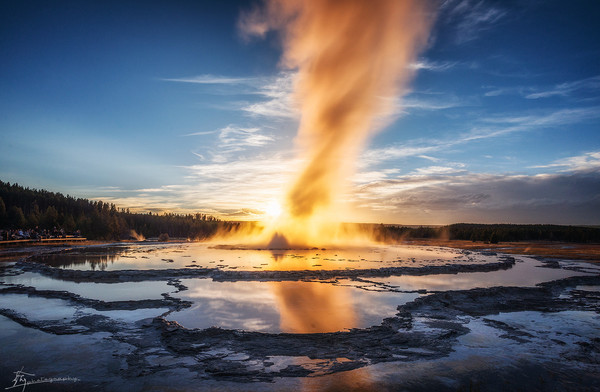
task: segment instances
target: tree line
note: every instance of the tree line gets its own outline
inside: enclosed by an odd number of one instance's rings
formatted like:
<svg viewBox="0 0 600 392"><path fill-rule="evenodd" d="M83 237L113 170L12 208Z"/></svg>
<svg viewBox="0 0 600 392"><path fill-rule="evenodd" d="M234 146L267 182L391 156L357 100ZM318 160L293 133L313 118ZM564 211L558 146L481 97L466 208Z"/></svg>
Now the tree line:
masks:
<svg viewBox="0 0 600 392"><path fill-rule="evenodd" d="M214 235L220 227L230 224L207 214L141 213L131 212L127 209L119 209L113 204L68 196L44 190L31 189L0 181L0 229L28 229L51 230L59 228L68 233L79 230L85 238L97 240L117 240L130 238L132 234L147 237L165 236L204 239Z"/></svg>
<svg viewBox="0 0 600 392"><path fill-rule="evenodd" d="M44 190L29 189L21 186L0 181L0 229L27 229L52 230L58 228L67 233L78 231L86 238L97 240L117 240L130 238L132 234L147 237L181 237L195 239L205 239L214 235L217 231L232 232L252 226L253 222L226 222L206 214L142 213L131 212L127 209L119 209L113 204L68 196ZM586 243L600 243L600 228L583 226L497 224L472 224L461 223L438 227L411 227L395 225L379 225L373 232L376 240L388 243L415 238L444 238L455 240L483 241L492 243L518 241L552 241Z"/></svg>
<svg viewBox="0 0 600 392"><path fill-rule="evenodd" d="M600 228L587 226L572 226L541 224L475 224L459 223L437 227L411 227L391 225L381 225L376 232L376 236L380 241L391 242L414 238L446 238L452 240L459 240L482 241L491 243L527 241L549 241L583 243L600 243Z"/></svg>

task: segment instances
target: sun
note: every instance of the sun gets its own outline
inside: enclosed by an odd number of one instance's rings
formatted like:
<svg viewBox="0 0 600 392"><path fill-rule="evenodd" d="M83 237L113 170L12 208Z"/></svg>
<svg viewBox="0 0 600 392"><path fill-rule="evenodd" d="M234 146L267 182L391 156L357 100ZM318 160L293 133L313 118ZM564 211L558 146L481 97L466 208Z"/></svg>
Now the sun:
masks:
<svg viewBox="0 0 600 392"><path fill-rule="evenodd" d="M271 219L275 219L279 217L280 216L282 212L282 208L280 203L275 200L271 200L264 208L265 215L269 218Z"/></svg>

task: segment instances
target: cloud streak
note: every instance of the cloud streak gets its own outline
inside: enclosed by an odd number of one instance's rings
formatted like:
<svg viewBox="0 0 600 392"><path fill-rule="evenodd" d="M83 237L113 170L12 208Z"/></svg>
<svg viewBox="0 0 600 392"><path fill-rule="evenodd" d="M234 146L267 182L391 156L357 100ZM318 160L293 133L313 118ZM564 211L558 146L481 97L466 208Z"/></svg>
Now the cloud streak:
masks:
<svg viewBox="0 0 600 392"><path fill-rule="evenodd" d="M583 172L592 171L600 171L600 151L594 151L592 152L588 152L578 156L569 157L557 160L547 165L542 165L532 166L532 168L559 168L563 171Z"/></svg>
<svg viewBox="0 0 600 392"><path fill-rule="evenodd" d="M423 58L409 64L407 68L414 70L425 70L430 71L441 72L446 71L455 67L458 65L458 62L451 61L437 62L428 60Z"/></svg>
<svg viewBox="0 0 600 392"><path fill-rule="evenodd" d="M468 106L468 102L463 101L452 95L446 95L441 98L434 99L428 98L429 99L417 98L415 94L411 94L404 98L397 101L395 114L405 114L415 110L428 111L435 111L459 107Z"/></svg>
<svg viewBox="0 0 600 392"><path fill-rule="evenodd" d="M243 94L257 96L256 100L242 103L234 102L228 105L215 106L229 111L233 109L241 111L252 117L256 117L276 119L298 119L299 113L293 98L293 87L297 73L289 71L283 71L273 76L265 77L237 77L207 74L186 78L162 78L161 81L196 84L210 86L237 86L236 90L219 90L219 94L234 95ZM199 132L194 135L204 134Z"/></svg>
<svg viewBox="0 0 600 392"><path fill-rule="evenodd" d="M600 118L600 106L556 110L545 114L541 114L518 116L507 116L493 117L483 120L484 125L475 127L469 132L462 135L456 143L462 143L477 140L496 137L518 132L525 132L537 129L549 127L556 127L579 123L589 120Z"/></svg>
<svg viewBox="0 0 600 392"><path fill-rule="evenodd" d="M219 131L220 148L228 152L244 150L247 147L260 147L265 145L274 141L273 136L262 134L260 129L255 127L253 128L243 128L231 125L229 125Z"/></svg>
<svg viewBox="0 0 600 392"><path fill-rule="evenodd" d="M283 72L278 75L259 87L256 93L265 98L265 100L249 104L242 108L243 111L252 116L272 118L295 119L299 119L299 112L296 107L293 97L293 87L296 77L296 73L292 72Z"/></svg>
<svg viewBox="0 0 600 392"><path fill-rule="evenodd" d="M524 223L596 224L600 218L600 172L589 173L577 172L573 173L526 176L522 175L482 174L468 173L452 176L434 174L405 176L392 180L379 181L368 184L359 189L355 196L359 206L364 209L384 211L397 222L411 223L416 222L427 224L443 224L463 221L485 223L499 222Z"/></svg>
<svg viewBox="0 0 600 392"><path fill-rule="evenodd" d="M185 183L168 185L152 188L128 189L95 189L97 198L130 208L134 211L189 213L199 212L238 219L260 219L269 201L277 197L300 163L286 154L278 153L270 155L260 155L252 158L230 159L220 162L214 161L179 167L185 174Z"/></svg>
<svg viewBox="0 0 600 392"><path fill-rule="evenodd" d="M366 151L359 157L358 168L362 170L369 170L374 167L402 159L420 157L433 161L440 161L432 154L486 139L504 137L515 133L528 132L549 127L560 127L579 123L600 118L600 107L588 107L586 108L560 109L550 112L521 115L490 117L477 120L480 124L472 127L470 131L448 138L414 140L411 144L397 145L389 145L384 147L372 148Z"/></svg>
<svg viewBox="0 0 600 392"><path fill-rule="evenodd" d="M546 98L556 96L568 96L576 92L583 90L596 90L600 88L600 75L571 82L567 82L555 85L553 88L528 94L524 97L528 99L535 99Z"/></svg>
<svg viewBox="0 0 600 392"><path fill-rule="evenodd" d="M600 89L600 75L568 82L559 83L549 87L520 86L504 87L485 86L484 88L491 89L483 94L485 97L492 97L506 95L520 95L527 99L534 100L553 97L569 97L581 93L592 93Z"/></svg>
<svg viewBox="0 0 600 392"><path fill-rule="evenodd" d="M159 79L163 81L183 83L202 84L252 84L256 83L259 79L258 78L244 77L236 77L213 75L209 74L199 75L199 76L183 78L165 78Z"/></svg>
<svg viewBox="0 0 600 392"><path fill-rule="evenodd" d="M227 160L224 156L232 153L244 151L250 148L256 148L263 147L274 142L275 138L271 135L263 133L261 128L255 127L242 127L231 124L223 128L214 131L198 132L186 135L187 136L204 136L214 134L218 134L216 145L217 148L209 152L213 155L213 160L223 162ZM197 153L193 153L203 160L205 155Z"/></svg>
<svg viewBox="0 0 600 392"><path fill-rule="evenodd" d="M363 213L376 221L411 224L443 224L461 221L489 223L493 222L528 223L596 224L600 218L600 151L593 151L576 156L561 159L539 168L559 169L555 173L527 175L476 173L467 171L464 164L436 162L430 166L424 166L402 176L397 168L375 169L363 168L353 179L354 188L344 197L346 203L354 205L358 214ZM97 190L103 200L143 211L199 212L237 219L260 219L269 201L276 199L302 164L288 152L243 159L205 163L182 167L186 174L186 183L133 190L111 188ZM368 157L386 155L385 159L412 156L422 156L422 148L391 148L369 150L364 154ZM376 165L382 160L367 159L369 164Z"/></svg>
<svg viewBox="0 0 600 392"><path fill-rule="evenodd" d="M484 31L492 28L507 15L506 11L498 7L490 5L489 2L481 0L447 0L441 3L440 10L443 17L448 20L446 21L455 25L455 42L458 44L463 44L476 39Z"/></svg>

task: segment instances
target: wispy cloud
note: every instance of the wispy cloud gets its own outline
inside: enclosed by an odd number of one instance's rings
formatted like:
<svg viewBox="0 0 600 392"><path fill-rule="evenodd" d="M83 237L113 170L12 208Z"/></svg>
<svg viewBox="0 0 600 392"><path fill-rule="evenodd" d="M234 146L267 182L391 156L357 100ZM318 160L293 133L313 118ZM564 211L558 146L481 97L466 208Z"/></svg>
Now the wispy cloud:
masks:
<svg viewBox="0 0 600 392"><path fill-rule="evenodd" d="M270 134L264 133L263 129L258 127L244 127L230 124L225 127L218 130L197 132L185 135L186 136L203 136L217 134L216 139L208 144L214 147L199 152L191 152L203 161L208 154L213 162L226 162L231 158L231 154L266 146L276 141L275 137Z"/></svg>
<svg viewBox="0 0 600 392"><path fill-rule="evenodd" d="M440 92L420 91L418 92L411 92L404 96L400 97L383 98L391 109L378 119L384 124L377 128L382 128L401 117L411 114L424 113L461 107L478 105L474 99L466 98L458 98L457 95Z"/></svg>
<svg viewBox="0 0 600 392"><path fill-rule="evenodd" d="M231 125L228 126L219 130L219 147L227 152L244 150L247 147L260 147L274 141L273 136L262 134L260 129L255 127L251 128L244 128Z"/></svg>
<svg viewBox="0 0 600 392"><path fill-rule="evenodd" d="M217 108L229 110L233 108L237 110L240 110L253 117L257 117L277 119L297 119L299 115L292 97L293 85L296 75L294 72L281 72L273 76L265 77L235 77L209 74L186 78L166 78L160 79L164 81L205 85L222 85L236 86L235 90L218 90L218 94L227 94L236 95L241 93L257 97L251 102L232 102L227 105L220 104ZM190 135L200 135L206 133L198 132ZM240 91L240 86L244 87Z"/></svg>
<svg viewBox="0 0 600 392"><path fill-rule="evenodd" d="M373 211L385 211L385 216L394 217L395 222L436 224L453 223L459 221L481 222L588 224L596 224L600 218L600 173L589 174L567 173L563 174L533 175L481 174L464 172L466 173L451 176L434 173L426 175L407 175L391 179L372 182L358 189L355 195L355 199L361 208Z"/></svg>
<svg viewBox="0 0 600 392"><path fill-rule="evenodd" d="M447 161L438 156L452 150L459 150L463 146L486 139L503 137L516 133L530 132L549 127L561 127L594 119L600 118L600 107L589 107L587 108L561 109L550 112L545 111L534 114L489 117L476 120L479 124L472 127L470 131L446 138L424 139L416 139L406 144L391 145L368 149L358 158L357 167L361 173L368 173L354 179L355 183L361 184L361 180L374 179L382 180L392 178L380 171L384 168L388 168L392 165L403 165L410 161L410 167L415 167L415 158L422 158L435 164L415 169L409 175L435 175L454 176L465 173L465 164ZM581 158L557 162L544 167L565 167L569 164L579 163L591 165L595 155L591 155Z"/></svg>
<svg viewBox="0 0 600 392"><path fill-rule="evenodd" d="M99 199L128 207L135 211L147 211L160 212L167 211L181 213L202 212L224 217L232 217L238 219L255 219L261 216L269 201L279 198L282 194L285 185L289 182L299 163L288 154L277 153L272 155L261 155L250 158L238 159L229 159L223 162L211 162L179 167L185 174L184 183L160 186L155 188L125 189L100 189L94 190Z"/></svg>
<svg viewBox="0 0 600 392"><path fill-rule="evenodd" d="M484 96L490 97L505 95L520 95L528 99L536 99L554 97L558 96L567 97L579 92L594 92L600 88L600 75L579 80L561 83L548 87L520 86L503 87L487 86L482 87L490 90L484 93Z"/></svg>
<svg viewBox="0 0 600 392"><path fill-rule="evenodd" d="M420 175L445 175L461 173L465 172L464 168L465 164L459 163L461 164L454 164L443 166L437 165L419 168L415 169L415 174Z"/></svg>
<svg viewBox="0 0 600 392"><path fill-rule="evenodd" d="M458 62L450 61L437 62L428 60L423 58L415 62L411 63L408 67L413 70L422 70L435 71L439 72L446 71L455 67L458 65Z"/></svg>
<svg viewBox="0 0 600 392"><path fill-rule="evenodd" d="M548 223L571 224L596 224L600 218L600 171L590 172L560 173L541 175L480 174L466 172L449 176L441 173L400 175L392 179L379 177L379 172L364 173L363 180L369 180L363 185L358 187L348 196L359 210L368 211L372 219L393 223L441 224L461 221L472 222ZM224 165L210 164L185 167L188 172L188 183L180 185L169 185L156 188L118 191L114 189L98 192L103 200L145 211L200 212L238 219L258 219L262 214L268 201L278 197L293 171L294 165L293 160L273 156L255 160L230 162Z"/></svg>
<svg viewBox="0 0 600 392"><path fill-rule="evenodd" d="M487 97L492 97L505 95L516 94L522 95L525 88L523 87L501 87L501 88L493 86L484 86L483 88L487 89L491 89L483 94Z"/></svg>
<svg viewBox="0 0 600 392"><path fill-rule="evenodd" d="M555 127L573 124L600 117L600 106L568 109L560 109L555 111L532 115L492 117L483 120L484 125L475 127L469 132L461 136L458 141L465 142L481 139L501 136L517 132L523 132L546 127Z"/></svg>
<svg viewBox="0 0 600 392"><path fill-rule="evenodd" d="M400 174L401 170L393 166L392 162L402 159L412 159L413 164L416 158L420 158L425 160L429 163L433 162L433 165L418 167L409 172L404 176L413 178L427 176L448 176L461 174L466 172L464 163L458 162L450 162L443 159L421 154L422 151L426 150L431 152L441 150L448 145L444 143L437 143L433 145L420 147L388 147L380 149L372 149L363 154L359 163L360 171L354 176L353 181L357 186L364 186L370 183L381 181L393 180Z"/></svg>
<svg viewBox="0 0 600 392"><path fill-rule="evenodd" d="M262 85L258 89L255 93L265 98L265 100L249 104L241 109L251 116L257 116L275 118L282 118L295 119L299 117L299 112L295 109L295 105L292 97L293 85L296 74L291 72L283 72Z"/></svg>
<svg viewBox="0 0 600 392"><path fill-rule="evenodd" d="M524 175L475 173L467 171L465 164L433 158L436 164L419 168L403 175L398 168L388 167L380 169L365 167L353 178L354 187L345 198L360 211L367 211L367 215L384 222L428 224L450 223L459 221L486 222L592 224L600 219L600 151L592 151L581 155L562 159L541 167L545 167L562 170L551 174ZM288 152L220 162L210 162L182 167L186 174L184 184L129 190L110 189L98 190L103 200L140 210L187 212L197 211L238 219L259 219L269 200L280 198L302 162L292 158L292 153ZM371 158L369 164L379 164L381 160L372 157L383 155L390 159L400 157L418 157L430 161L430 156L422 154L422 150L437 149L430 147L385 148L367 151L364 155Z"/></svg>
<svg viewBox="0 0 600 392"><path fill-rule="evenodd" d="M200 131L187 134L186 134L182 136L202 136L207 135L214 134L218 132L218 130L215 130L211 131Z"/></svg>
<svg viewBox="0 0 600 392"><path fill-rule="evenodd" d="M420 158L428 160L434 162L438 162L441 160L438 158L426 155L417 155L418 158Z"/></svg>
<svg viewBox="0 0 600 392"><path fill-rule="evenodd" d="M357 166L363 171L379 165L407 158L418 157L436 162L441 160L437 157L431 155L437 152L446 151L450 148L456 147L480 140L505 136L511 134L521 132L527 132L548 127L557 127L574 124L594 119L600 118L600 106L583 108L561 109L550 112L546 111L534 114L489 117L476 120L480 125L473 126L470 131L452 137L421 140L414 140L411 144L393 145L366 150L359 158Z"/></svg>
<svg viewBox="0 0 600 392"><path fill-rule="evenodd" d="M298 162L286 154L269 155L217 163L198 164L184 167L187 174L186 179L193 184L202 184L191 188L189 196L184 198L195 205L210 206L220 213L230 213L244 209L260 210L265 208L267 201L279 198L282 194L284 188L297 168Z"/></svg>
<svg viewBox="0 0 600 392"><path fill-rule="evenodd" d="M600 171L600 151L594 151L592 152L588 152L581 155L564 158L560 159L548 164L532 166L532 168L560 168L564 171L575 172Z"/></svg>
<svg viewBox="0 0 600 392"><path fill-rule="evenodd" d="M282 72L274 76L266 77L245 78L214 75L202 75L191 78L171 78L162 80L177 82L202 84L231 85L244 85L243 94L257 97L253 102L245 102L233 101L228 104L222 104L222 108L240 110L250 117L260 117L260 126L254 125L255 120L249 119L249 124L242 125L236 124L230 124L223 128L215 130L203 130L186 134L183 136L206 136L216 134L215 145L211 151L193 152L202 159L209 155L212 162L228 162L231 153L240 152L250 148L264 147L274 142L276 138L271 134L264 133L264 129L277 125L281 129L281 120L297 120L299 116L293 103L292 94L295 72ZM240 89L237 89L225 92L234 95L239 94Z"/></svg>
<svg viewBox="0 0 600 392"><path fill-rule="evenodd" d="M381 148L373 148L366 151L360 156L358 164L359 168L365 168L375 166L385 162L409 157L420 156L437 150L442 146L436 143L436 144L420 146L388 146Z"/></svg>
<svg viewBox="0 0 600 392"><path fill-rule="evenodd" d="M459 44L465 43L476 39L481 32L495 26L508 12L495 6L484 0L446 0L441 5L440 10L449 23L455 25L455 41Z"/></svg>
<svg viewBox="0 0 600 392"><path fill-rule="evenodd" d="M576 81L561 83L556 85L549 89L531 93L525 96L525 98L532 99L546 98L556 96L567 96L572 94L577 91L584 90L596 90L600 88L600 75Z"/></svg>
<svg viewBox="0 0 600 392"><path fill-rule="evenodd" d="M448 95L444 94L434 98L430 97L425 98L419 97L415 94L412 94L397 100L396 108L396 113L405 114L415 110L432 111L441 110L465 106L469 106L469 103L460 99L453 95Z"/></svg>
<svg viewBox="0 0 600 392"><path fill-rule="evenodd" d="M539 126L563 125L577 123L583 121L600 117L600 106L591 106L593 107L588 107L561 109L546 113L524 116L512 116L493 118L489 118L485 121L490 122L511 123L526 127Z"/></svg>
<svg viewBox="0 0 600 392"><path fill-rule="evenodd" d="M384 211L380 216L389 221L427 223L449 223L457 220L522 221L543 222L546 215L560 223L581 223L588 219L599 219L589 215L590 208L600 205L600 152L595 151L533 167L551 169L552 174L535 175L481 174L469 172L464 164L440 158L448 149L479 140L550 127L560 127L600 118L600 106L521 112L485 117L480 109L464 133L451 137L412 141L404 145L390 145L365 151L357 162L358 172L352 179L355 188L347 197L360 208L371 212ZM173 80L187 83L244 85L258 100L241 105L248 122L242 126L234 124L215 130L193 132L190 136L215 135L212 150L198 154L202 161L198 164L184 167L186 184L124 192L110 191L118 205L143 206L147 209L181 211L195 210L224 216L254 218L259 217L267 201L280 196L301 163L292 158L291 150L277 154L264 154L265 148L276 141L274 135L264 131L276 122L297 120L299 115L294 106L292 93L295 73L282 73L270 78L240 78L205 75L196 78ZM567 95L598 87L600 76L538 89L519 87L490 88L486 95L519 94L530 99ZM412 93L397 105L399 113L442 110L469 104L465 100L449 94L428 94ZM503 13L484 13L485 2L451 1L457 9L455 16L465 15L463 30L467 31L467 20L471 21L472 28L492 25L503 17ZM412 65L413 69L442 72L456 67L457 63L422 60ZM419 158L424 166L402 171L394 163L409 158ZM574 183L579 191L575 197L566 190ZM248 152L243 159L233 153ZM550 213L559 209L565 211L564 215Z"/></svg>
<svg viewBox="0 0 600 392"><path fill-rule="evenodd" d="M159 79L163 81L174 82L187 83L204 84L241 84L254 83L260 79L255 78L245 77L235 77L215 75L207 74L197 76L180 78L165 78Z"/></svg>
<svg viewBox="0 0 600 392"><path fill-rule="evenodd" d="M185 136L191 136L217 134L218 138L216 144L216 152L212 150L213 160L222 161L227 161L226 155L235 152L243 151L249 148L264 146L275 141L275 138L271 135L263 133L262 129L257 127L242 127L231 124L223 128L217 130L192 133ZM204 160L204 155L199 153L194 154ZM222 159L217 158L222 157Z"/></svg>

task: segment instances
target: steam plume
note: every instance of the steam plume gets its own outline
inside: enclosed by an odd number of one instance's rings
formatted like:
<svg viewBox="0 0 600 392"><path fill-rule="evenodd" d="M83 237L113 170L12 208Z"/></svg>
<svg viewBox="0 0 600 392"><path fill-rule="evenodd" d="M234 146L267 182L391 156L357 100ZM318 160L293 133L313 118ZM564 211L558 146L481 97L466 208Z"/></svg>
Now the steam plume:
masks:
<svg viewBox="0 0 600 392"><path fill-rule="evenodd" d="M287 195L288 219L307 222L318 215L328 215L344 188L345 181L352 173L357 156L376 124L376 120L389 113L395 97L402 93L412 75L409 65L426 42L432 18L426 0L266 0L263 7L242 16L240 23L242 31L250 35L264 36L269 30L279 31L282 38L284 53L281 65L298 70L295 97L301 110L301 119L297 139L305 166L291 185Z"/></svg>

